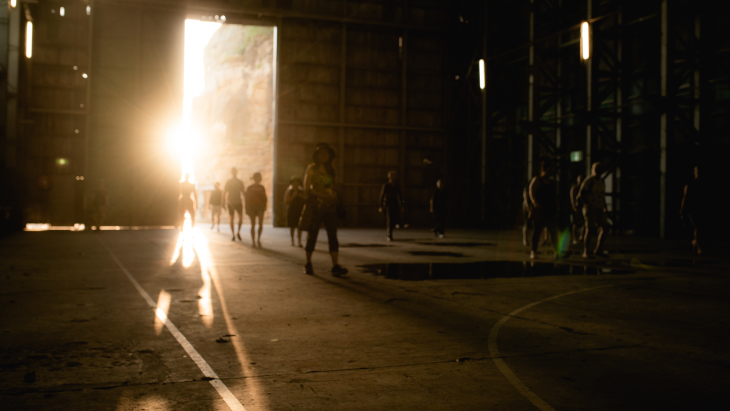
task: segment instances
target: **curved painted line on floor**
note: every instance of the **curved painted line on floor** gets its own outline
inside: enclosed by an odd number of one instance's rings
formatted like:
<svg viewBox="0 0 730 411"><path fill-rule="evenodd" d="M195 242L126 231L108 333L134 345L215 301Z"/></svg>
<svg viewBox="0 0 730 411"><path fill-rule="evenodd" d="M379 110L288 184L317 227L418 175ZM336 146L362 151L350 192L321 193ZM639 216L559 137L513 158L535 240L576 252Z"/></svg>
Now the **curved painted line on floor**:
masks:
<svg viewBox="0 0 730 411"><path fill-rule="evenodd" d="M501 318L491 329L488 338L488 348L491 356L496 366L513 386L534 405L539 409L543 411L557 411L531 390L518 378L501 357L498 346L497 340L498 334L502 326L511 318L523 311L545 302L574 294L597 289L615 286L615 284L607 285L576 290L560 294L528 304L515 310Z"/></svg>

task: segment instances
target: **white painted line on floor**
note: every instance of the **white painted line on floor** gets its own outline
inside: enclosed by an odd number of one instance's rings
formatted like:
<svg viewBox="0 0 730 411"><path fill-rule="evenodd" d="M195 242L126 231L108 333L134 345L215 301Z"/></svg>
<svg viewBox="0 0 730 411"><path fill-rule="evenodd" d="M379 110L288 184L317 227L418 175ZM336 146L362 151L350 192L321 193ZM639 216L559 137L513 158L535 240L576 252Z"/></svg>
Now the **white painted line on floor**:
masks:
<svg viewBox="0 0 730 411"><path fill-rule="evenodd" d="M511 318L523 311L542 303L569 295L592 290L615 286L613 285L600 286L576 290L557 295L525 305L502 317L493 327L490 331L488 338L488 348L491 356L494 362L497 367L514 387L534 405L539 409L543 411L557 411L531 390L518 378L501 357L498 346L497 339L500 328Z"/></svg>
<svg viewBox="0 0 730 411"><path fill-rule="evenodd" d="M218 392L224 400L233 411L246 411L245 407L241 404L239 400L232 394L228 388L220 379L210 366L177 328L167 317L163 311L157 309L157 304L148 294L120 261L106 244L102 242L101 244L106 248L110 255L150 307L154 310L156 315L165 325L189 356L196 364L203 373L206 378L211 378L210 383Z"/></svg>

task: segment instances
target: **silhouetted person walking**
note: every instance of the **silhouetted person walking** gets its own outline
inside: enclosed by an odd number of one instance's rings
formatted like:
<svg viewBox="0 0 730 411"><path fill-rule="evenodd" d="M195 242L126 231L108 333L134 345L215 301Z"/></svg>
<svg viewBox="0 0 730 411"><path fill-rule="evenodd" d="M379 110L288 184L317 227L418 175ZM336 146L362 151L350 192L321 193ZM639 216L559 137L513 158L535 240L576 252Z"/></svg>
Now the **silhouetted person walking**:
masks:
<svg viewBox="0 0 730 411"><path fill-rule="evenodd" d="M605 234L608 227L607 212L605 198L605 183L601 177L602 169L600 161L592 164L592 174L582 183L578 199L582 203L585 226L583 257L588 259L591 240L598 230L597 241L595 249L593 253L598 255L605 239Z"/></svg>
<svg viewBox="0 0 730 411"><path fill-rule="evenodd" d="M578 199L583 176L579 174L576 179L576 182L570 187L570 197L572 209L572 240L573 244L578 244L578 242L583 240L584 228L584 221L582 211L582 207Z"/></svg>
<svg viewBox="0 0 730 411"><path fill-rule="evenodd" d="M197 199L197 193L195 188L195 184L190 181L190 174L186 173L182 182L180 182L179 207L181 226L183 226L185 218L185 213L188 212L191 219L191 226L195 227L195 219Z"/></svg>
<svg viewBox="0 0 730 411"><path fill-rule="evenodd" d="M93 192L91 202L91 209L92 225L95 226L97 231L99 231L105 217L108 202L108 194L106 189L104 180L99 180L98 186Z"/></svg>
<svg viewBox="0 0 730 411"><path fill-rule="evenodd" d="M250 185L246 191L246 214L251 218L251 229L252 247L256 247L257 241L259 249L262 247L261 240L261 236L263 228L263 220L267 204L267 197L265 188L260 184L262 177L260 172L256 172L253 176L254 183ZM256 238L255 233L256 220L258 220L258 238Z"/></svg>
<svg viewBox="0 0 730 411"><path fill-rule="evenodd" d="M215 182L214 189L210 196L211 214L212 225L211 226L211 230L217 226L218 231L220 231L220 220L222 207L223 193L220 189L220 182Z"/></svg>
<svg viewBox="0 0 730 411"><path fill-rule="evenodd" d="M541 170L540 175L533 178L530 184L529 189L530 199L533 205L532 214L534 227L533 228L530 258L535 259L537 252L541 233L546 227L551 241L556 259L559 257L559 245L557 233L557 185L554 179L555 169L549 162L543 161L541 165Z"/></svg>
<svg viewBox="0 0 730 411"><path fill-rule="evenodd" d="M301 187L302 183L300 178L293 176L290 180L290 184L284 196L284 203L287 207L287 225L290 229L291 245L295 247L294 235L296 230L297 234L298 246L302 248L301 231L298 226L304 204L304 192Z"/></svg>
<svg viewBox="0 0 730 411"><path fill-rule="evenodd" d="M693 228L693 238L692 243L694 251L698 254L702 254L702 250L700 246L699 238L699 233L704 231L705 223L705 218L707 207L707 191L703 180L699 178L699 166L694 167L694 178L684 187L684 191L680 209L680 216L687 219Z"/></svg>
<svg viewBox="0 0 730 411"><path fill-rule="evenodd" d="M525 246L529 245L528 238L528 233L530 229L533 225L532 212L533 206L529 196L529 183L528 186L524 188L522 194L523 200L522 204L523 218L524 220L522 232L523 234L523 245Z"/></svg>
<svg viewBox="0 0 730 411"><path fill-rule="evenodd" d="M243 182L237 178L237 170L234 166L231 170L232 178L227 181L224 190L224 199L229 212L230 220L230 225L232 236L232 241L235 241L236 237L241 240L240 232L243 221L243 200L245 189ZM237 231L234 231L234 221L235 213L238 213L238 227Z"/></svg>
<svg viewBox="0 0 730 411"><path fill-rule="evenodd" d="M337 238L337 207L340 199L334 189L335 172L332 163L336 153L325 142L317 145L313 158L314 162L306 168L304 183L304 191L306 199L305 207L299 227L308 231L306 246L306 263L304 269L306 274L314 274L311 257L314 250L321 225L324 224L328 236L329 250L333 266L331 271L333 276L339 276L347 273L347 270L338 264L338 254L339 244Z"/></svg>
<svg viewBox="0 0 730 411"><path fill-rule="evenodd" d="M394 170L387 173L388 183L384 184L381 191L379 212L385 212L387 229L386 241L393 241L393 230L400 224L401 214L403 210L403 201L400 188L397 182L397 174Z"/></svg>
<svg viewBox="0 0 730 411"><path fill-rule="evenodd" d="M445 234L445 227L447 214L448 202L447 195L442 186L443 184L440 178L436 183L436 188L433 193L430 202L430 210L434 217L436 224L435 228L433 229L434 235L440 238L443 238Z"/></svg>

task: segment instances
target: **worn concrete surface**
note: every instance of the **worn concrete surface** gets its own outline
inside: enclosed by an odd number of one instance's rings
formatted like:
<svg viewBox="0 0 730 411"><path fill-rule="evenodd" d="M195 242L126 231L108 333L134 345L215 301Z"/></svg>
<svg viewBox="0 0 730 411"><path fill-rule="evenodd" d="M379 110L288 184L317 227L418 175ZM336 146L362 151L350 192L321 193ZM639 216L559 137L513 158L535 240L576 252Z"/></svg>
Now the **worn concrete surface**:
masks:
<svg viewBox="0 0 730 411"><path fill-rule="evenodd" d="M263 249L251 249L249 241L231 242L227 233L208 232L207 225L195 233L195 257L190 267L183 267L184 255L170 265L179 238L176 230L22 233L0 240L0 402L2 410L228 410L229 406L180 344L162 324L114 258L134 277L155 303L170 297L168 317L247 410L521 410L550 409L565 410L730 409L727 390L730 379L728 278L730 263L719 246L701 258L692 257L684 243L613 237L609 243L610 257L586 261L574 255L558 263L544 256L532 268L518 232L455 231L444 240L434 240L426 230L397 232L401 240L386 244L382 230L341 230L341 262L351 270L346 278L332 278L324 241L315 254L316 276L302 274L303 250L289 245L287 230L265 227ZM497 261L475 275L468 266L357 266L390 263L462 263L477 261ZM540 301L506 319L510 312Z"/></svg>

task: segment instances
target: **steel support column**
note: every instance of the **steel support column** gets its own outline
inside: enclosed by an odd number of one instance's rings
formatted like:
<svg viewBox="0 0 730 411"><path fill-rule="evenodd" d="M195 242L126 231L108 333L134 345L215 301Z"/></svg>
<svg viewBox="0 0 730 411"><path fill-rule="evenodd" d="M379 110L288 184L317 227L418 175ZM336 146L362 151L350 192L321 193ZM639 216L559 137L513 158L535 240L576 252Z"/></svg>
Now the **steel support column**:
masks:
<svg viewBox="0 0 730 411"><path fill-rule="evenodd" d="M279 19L274 27L273 55L274 61L272 66L273 72L273 89L272 93L273 97L273 122L274 126L273 133L272 156L273 160L272 171L272 204L273 202L272 210L277 210L277 204L283 204L283 195L279 198L279 192L276 188L280 178L279 168L275 161L278 159L278 149L280 130L280 124L278 113L279 104L278 99L278 92L280 87L279 80L279 75L280 49L279 45L282 23L282 19ZM272 221L272 226L284 226L281 221L286 219L285 212L275 212Z"/></svg>
<svg viewBox="0 0 730 411"><path fill-rule="evenodd" d="M401 48L401 100L400 104L401 112L401 126L404 127L407 125L407 100L408 92L407 88L408 58L407 50L408 38L408 30L404 29L400 46ZM399 141L399 182L402 195L405 196L406 190L407 152L407 131L403 128L400 132Z"/></svg>
<svg viewBox="0 0 730 411"><path fill-rule="evenodd" d="M487 71L487 30L486 26L487 16L487 3L485 0L484 13L484 17L485 25L482 42L482 54L484 61L484 89L481 90L482 115L481 128L481 221L486 224L487 214L487 128L487 123L488 119L487 112L487 82L488 78Z"/></svg>
<svg viewBox="0 0 730 411"><path fill-rule="evenodd" d="M589 58L586 62L586 90L587 94L586 107L587 116L586 135L585 159L586 171L586 177L591 176L592 150L592 122L593 84L592 80L594 56L592 55L593 51L593 43L594 41L590 24L588 29L590 41L589 48L591 54ZM592 17L592 6L593 0L587 0L587 21L590 21Z"/></svg>
<svg viewBox="0 0 730 411"><path fill-rule="evenodd" d="M668 62L668 0L661 0L661 16L660 67L660 91L662 100L664 104L660 118L660 142L659 140L660 151L659 155L660 181L659 227L660 238L665 238L666 200L666 182L667 160L667 112L666 105L668 72L667 68Z"/></svg>
<svg viewBox="0 0 730 411"><path fill-rule="evenodd" d="M89 168L89 147L91 124L91 82L94 81L93 64L93 24L95 13L92 13L89 17L89 22L87 31L88 35L87 44L87 69L88 77L86 81L85 109L86 113L85 119L84 142L84 161L82 170L83 176L88 176ZM93 11L95 11L94 0L90 0L89 5Z"/></svg>
<svg viewBox="0 0 730 411"><path fill-rule="evenodd" d="M622 116L623 96L623 69L622 64L623 56L622 39L623 33L622 29L623 21L623 10L620 5L617 17L618 29L618 35L616 41L616 63L618 70L618 76L615 91L615 108L616 112L615 123L615 136L618 153L617 165L613 174L613 190L612 207L614 232L621 230L621 158L623 154L622 140L623 122Z"/></svg>
<svg viewBox="0 0 730 411"><path fill-rule="evenodd" d="M341 50L340 73L339 96L339 120L340 124L338 136L338 145L337 154L338 158L337 165L337 169L338 179L343 188L340 190L344 191L345 175L345 150L346 128L344 125L346 121L346 97L347 83L346 79L347 71L347 24L343 23L341 27ZM354 207L350 220L358 222L358 207ZM359 196L359 189L356 194ZM341 197L345 193L340 193ZM359 203L359 198L356 202Z"/></svg>
<svg viewBox="0 0 730 411"><path fill-rule="evenodd" d="M528 72L528 97L527 120L530 125L527 137L527 181L531 180L533 176L533 153L534 137L532 127L534 120L534 83L535 79L534 72L534 30L535 4L534 0L530 0L529 29Z"/></svg>
<svg viewBox="0 0 730 411"><path fill-rule="evenodd" d="M695 69L694 74L694 79L693 96L695 101L694 106L694 113L693 117L695 130L698 132L700 131L700 98L701 94L700 79L700 69L698 64ZM695 16L695 24L694 26L695 36L699 43L701 37L701 18L699 14Z"/></svg>
<svg viewBox="0 0 730 411"><path fill-rule="evenodd" d="M15 168L16 164L17 144L17 120L18 102L17 95L19 87L20 40L21 37L20 26L21 15L20 5L9 9L9 22L7 68L6 70L7 74L6 129L5 152L5 168Z"/></svg>
<svg viewBox="0 0 730 411"><path fill-rule="evenodd" d="M340 67L339 102L339 118L340 124L345 124L346 114L346 69L347 57L347 25L343 22L341 29L341 56ZM339 176L339 181L344 183L344 175L345 127L340 125L339 130L339 135L337 155L339 158L337 162L337 173Z"/></svg>

